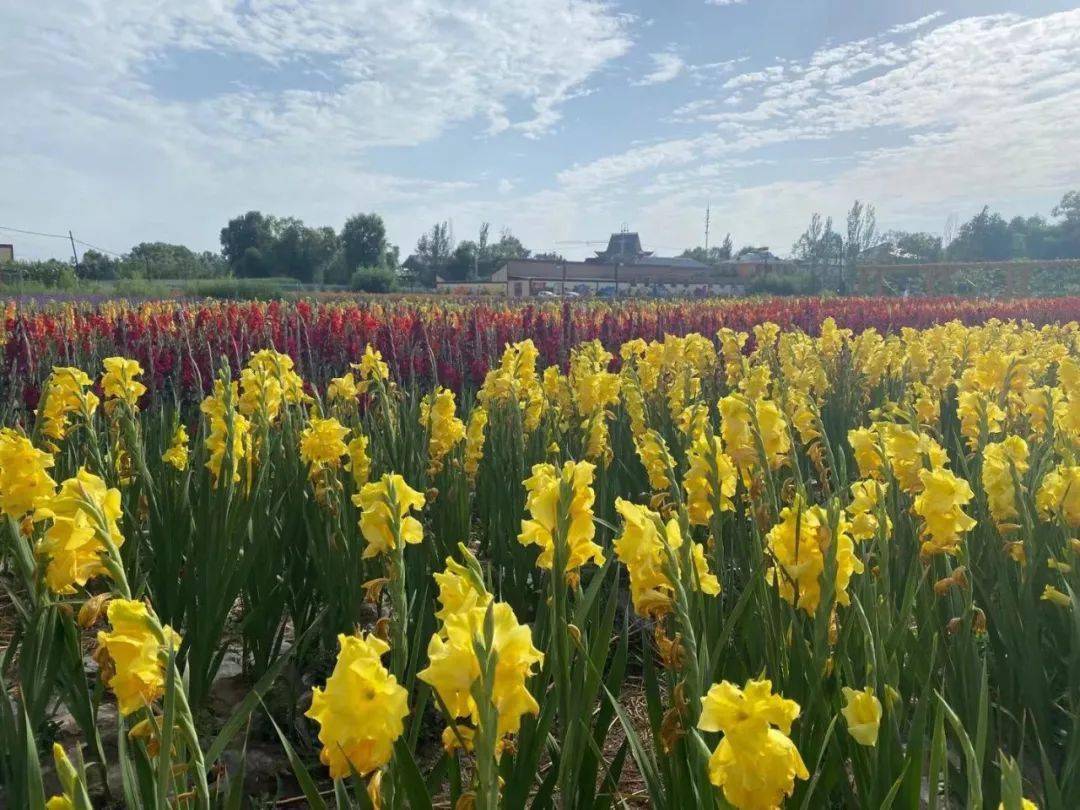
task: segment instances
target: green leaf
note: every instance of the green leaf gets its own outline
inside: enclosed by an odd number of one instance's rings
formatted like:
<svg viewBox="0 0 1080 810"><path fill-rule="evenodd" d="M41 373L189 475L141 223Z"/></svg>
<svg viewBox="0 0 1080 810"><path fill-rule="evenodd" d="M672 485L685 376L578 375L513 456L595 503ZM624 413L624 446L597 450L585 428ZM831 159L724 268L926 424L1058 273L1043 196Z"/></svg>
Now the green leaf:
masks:
<svg viewBox="0 0 1080 810"><path fill-rule="evenodd" d="M327 810L327 806L320 794L310 774L298 756L272 715L267 710L267 714L277 734L288 759L292 770L311 809L316 810Z"/></svg>
<svg viewBox="0 0 1080 810"><path fill-rule="evenodd" d="M395 742L393 764L398 783L403 788L408 799L411 810L431 810L432 806L431 800L426 784L409 747L401 737Z"/></svg>

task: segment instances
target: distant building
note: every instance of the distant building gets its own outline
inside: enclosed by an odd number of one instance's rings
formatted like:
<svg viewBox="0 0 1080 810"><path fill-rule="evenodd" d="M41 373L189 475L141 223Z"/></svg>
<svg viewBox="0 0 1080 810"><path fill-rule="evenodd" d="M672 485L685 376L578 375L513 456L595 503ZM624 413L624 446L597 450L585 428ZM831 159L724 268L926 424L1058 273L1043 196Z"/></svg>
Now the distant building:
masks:
<svg viewBox="0 0 1080 810"><path fill-rule="evenodd" d="M623 232L611 234L607 249L603 251L597 251L596 256L585 259L585 263L602 264L629 263L645 262L652 256L652 252L643 250L638 232Z"/></svg>
<svg viewBox="0 0 1080 810"><path fill-rule="evenodd" d="M722 262L719 266L721 274L738 280L739 284L766 277L774 272L788 272L797 268L797 264L789 260L782 259L776 256L766 248L754 249Z"/></svg>
<svg viewBox="0 0 1080 810"><path fill-rule="evenodd" d="M0 244L0 265L14 261L14 252L12 244Z"/></svg>
<svg viewBox="0 0 1080 810"><path fill-rule="evenodd" d="M690 296L735 295L741 291L732 279L726 279L710 267L691 260L650 260L627 264L586 261L563 261L520 259L508 261L487 280L475 282L449 282L439 279L437 285L440 292L470 295L493 294L516 298L536 296L569 294L591 297L637 296Z"/></svg>

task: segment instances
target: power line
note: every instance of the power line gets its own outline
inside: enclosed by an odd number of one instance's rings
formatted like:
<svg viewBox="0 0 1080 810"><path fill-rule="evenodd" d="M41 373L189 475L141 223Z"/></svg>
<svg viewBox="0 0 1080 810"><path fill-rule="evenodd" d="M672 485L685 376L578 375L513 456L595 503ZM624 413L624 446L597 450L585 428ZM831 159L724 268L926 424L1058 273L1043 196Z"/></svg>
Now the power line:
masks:
<svg viewBox="0 0 1080 810"><path fill-rule="evenodd" d="M92 244L80 239L74 239L79 244L97 251L103 253L115 256L118 258L123 258L123 254Z"/></svg>
<svg viewBox="0 0 1080 810"><path fill-rule="evenodd" d="M22 229L6 226L0 226L0 230L13 232L23 234L62 239L67 240L69 236L66 234L55 234L35 231Z"/></svg>

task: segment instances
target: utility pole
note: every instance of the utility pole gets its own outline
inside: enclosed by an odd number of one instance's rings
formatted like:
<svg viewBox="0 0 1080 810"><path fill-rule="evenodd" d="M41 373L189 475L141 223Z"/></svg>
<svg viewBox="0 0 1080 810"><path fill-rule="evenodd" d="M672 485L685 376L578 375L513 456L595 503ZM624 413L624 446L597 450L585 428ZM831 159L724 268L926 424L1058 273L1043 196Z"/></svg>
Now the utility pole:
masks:
<svg viewBox="0 0 1080 810"><path fill-rule="evenodd" d="M73 250L74 265L76 276L80 275L79 274L79 258L76 249L75 240L74 240L72 231L69 228L69 239L71 244L72 252Z"/></svg>
<svg viewBox="0 0 1080 810"><path fill-rule="evenodd" d="M711 203L707 203L705 223L704 248L707 256L709 247Z"/></svg>

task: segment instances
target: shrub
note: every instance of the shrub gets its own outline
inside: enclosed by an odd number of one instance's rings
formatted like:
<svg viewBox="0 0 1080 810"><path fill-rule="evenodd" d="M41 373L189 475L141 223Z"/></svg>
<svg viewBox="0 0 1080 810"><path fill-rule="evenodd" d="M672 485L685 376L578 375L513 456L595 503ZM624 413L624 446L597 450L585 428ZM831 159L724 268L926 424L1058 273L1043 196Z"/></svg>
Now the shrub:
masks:
<svg viewBox="0 0 1080 810"><path fill-rule="evenodd" d="M396 275L392 269L381 267L359 268L353 275L350 282L351 288L355 291L378 293L387 293L394 290L397 280Z"/></svg>

